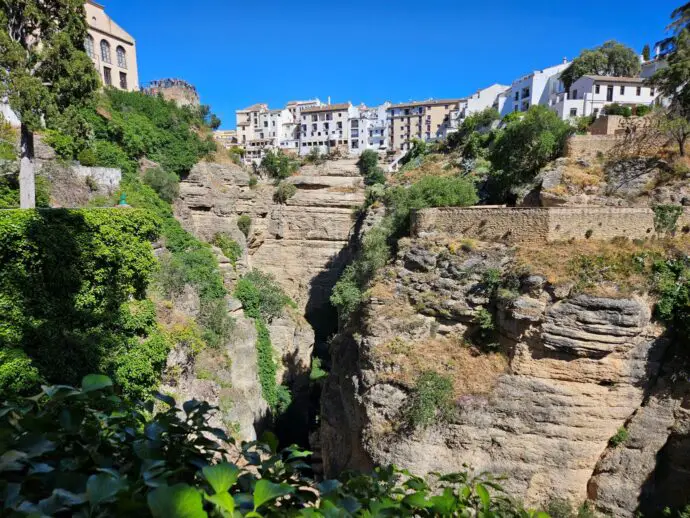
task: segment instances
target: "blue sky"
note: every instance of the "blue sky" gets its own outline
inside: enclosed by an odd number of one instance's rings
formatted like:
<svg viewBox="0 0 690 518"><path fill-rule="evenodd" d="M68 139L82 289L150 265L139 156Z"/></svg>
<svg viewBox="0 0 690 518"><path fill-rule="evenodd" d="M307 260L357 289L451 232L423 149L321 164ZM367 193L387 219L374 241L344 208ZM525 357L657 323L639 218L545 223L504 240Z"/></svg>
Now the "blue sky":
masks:
<svg viewBox="0 0 690 518"><path fill-rule="evenodd" d="M205 104L210 104L223 121L223 128L234 128L234 110L259 102L268 102L271 107L280 107L288 100L318 97L323 101L377 104L387 100L399 102L415 99L459 97L498 81L509 85L514 77L560 62L608 39L616 39L640 51L643 45L663 38L670 13L681 0L579 0L575 1L533 0L491 0L467 2L463 0L350 0L346 2L253 0L239 2L234 0L104 0L106 12L137 39L140 82L166 77L180 77L196 85Z"/></svg>

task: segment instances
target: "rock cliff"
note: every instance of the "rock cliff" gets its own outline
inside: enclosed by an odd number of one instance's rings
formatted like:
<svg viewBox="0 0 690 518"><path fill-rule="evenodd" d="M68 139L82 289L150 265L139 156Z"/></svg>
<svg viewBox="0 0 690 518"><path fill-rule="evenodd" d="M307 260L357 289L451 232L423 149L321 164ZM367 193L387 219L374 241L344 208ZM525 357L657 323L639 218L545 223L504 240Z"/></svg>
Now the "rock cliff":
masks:
<svg viewBox="0 0 690 518"><path fill-rule="evenodd" d="M669 345L663 329L652 320L651 301L644 296L619 294L601 295L574 294L571 283L552 284L537 272L516 274L514 250L503 245L473 242L457 243L444 238L401 240L396 262L382 272L355 327L341 331L332 344L332 370L323 392L321 442L326 473L392 463L419 472L457 472L465 462L477 470L507 475L506 488L529 505L543 505L553 498L567 498L578 504L589 498L601 510L616 516L633 516L645 491L651 493L669 477L668 470L682 471L687 468L687 415L681 394L670 398L659 388L660 362ZM430 369L453 380L454 411L449 419L424 429L411 427L405 416L417 377ZM625 425L630 437L615 448L609 441ZM661 449L667 449L667 467L660 470L656 462ZM499 273L503 280L501 289L490 285Z"/></svg>

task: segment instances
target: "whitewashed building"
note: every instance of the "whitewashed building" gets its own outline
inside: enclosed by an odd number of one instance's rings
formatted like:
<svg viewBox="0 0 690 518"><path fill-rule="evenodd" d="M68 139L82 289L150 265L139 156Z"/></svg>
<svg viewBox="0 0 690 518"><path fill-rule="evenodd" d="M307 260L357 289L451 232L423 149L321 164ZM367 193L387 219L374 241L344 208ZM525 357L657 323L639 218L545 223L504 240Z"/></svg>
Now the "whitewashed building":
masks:
<svg viewBox="0 0 690 518"><path fill-rule="evenodd" d="M498 101L499 113L503 116L513 112L524 112L534 105L548 105L550 99L553 95L563 91L563 85L560 79L560 74L571 64L564 59L563 63L530 73L513 81L509 89L499 94Z"/></svg>
<svg viewBox="0 0 690 518"><path fill-rule="evenodd" d="M391 103L387 102L377 107L367 107L363 105L358 107L356 115L349 120L350 130L349 150L350 154L356 155L361 154L364 150L369 149L376 151L382 151L387 149L389 124L386 112Z"/></svg>
<svg viewBox="0 0 690 518"><path fill-rule="evenodd" d="M483 111L488 108L494 107L498 109L500 96L509 90L509 86L498 84L493 84L491 86L478 90L473 94L460 100L457 109L450 113L450 124L444 136L457 130L465 119L472 114Z"/></svg>
<svg viewBox="0 0 690 518"><path fill-rule="evenodd" d="M350 119L358 118L358 108L349 103L329 104L301 109L300 122L300 138L299 155L308 155L314 148L318 148L321 153L327 153L335 149L349 149L350 143Z"/></svg>
<svg viewBox="0 0 690 518"><path fill-rule="evenodd" d="M567 92L559 92L552 94L548 106L557 113L561 119L566 120L576 117L585 116L597 116L603 113L605 106L615 103L632 107L639 105L651 106L658 97L658 93L654 87L646 85L644 78L632 77L618 77L587 75L575 81Z"/></svg>

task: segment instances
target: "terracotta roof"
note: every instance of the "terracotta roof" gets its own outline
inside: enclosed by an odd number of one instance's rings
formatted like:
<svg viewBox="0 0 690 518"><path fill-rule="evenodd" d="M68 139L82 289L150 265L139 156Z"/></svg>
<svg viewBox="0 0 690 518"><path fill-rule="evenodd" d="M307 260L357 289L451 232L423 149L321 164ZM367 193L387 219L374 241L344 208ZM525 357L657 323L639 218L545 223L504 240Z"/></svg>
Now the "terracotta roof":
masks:
<svg viewBox="0 0 690 518"><path fill-rule="evenodd" d="M406 103L392 104L388 109L403 107L423 106L436 105L443 105L457 103L463 100L465 100L461 98L455 99L430 99L426 101L414 101Z"/></svg>
<svg viewBox="0 0 690 518"><path fill-rule="evenodd" d="M589 75L585 75L585 77L592 79L596 81L603 81L617 83L624 83L641 84L645 82L645 79L637 77L621 77L609 76Z"/></svg>
<svg viewBox="0 0 690 518"><path fill-rule="evenodd" d="M237 112L257 111L263 108L266 109L268 108L268 105L264 103L257 103L255 104L243 109L237 110Z"/></svg>
<svg viewBox="0 0 690 518"><path fill-rule="evenodd" d="M301 110L301 114L310 113L346 110L351 106L350 103L342 103L338 104L334 104L315 107L311 107Z"/></svg>

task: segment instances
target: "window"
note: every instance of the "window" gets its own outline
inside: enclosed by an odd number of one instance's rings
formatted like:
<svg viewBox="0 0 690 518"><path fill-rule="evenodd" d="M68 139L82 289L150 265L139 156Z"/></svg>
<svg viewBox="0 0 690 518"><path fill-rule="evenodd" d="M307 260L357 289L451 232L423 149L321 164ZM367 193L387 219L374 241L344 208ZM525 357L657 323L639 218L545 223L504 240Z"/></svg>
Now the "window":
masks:
<svg viewBox="0 0 690 518"><path fill-rule="evenodd" d="M112 85L111 69L105 66L103 70L104 84L108 86Z"/></svg>
<svg viewBox="0 0 690 518"><path fill-rule="evenodd" d="M600 92L600 85L596 84L598 85L595 85L595 94L599 94Z"/></svg>
<svg viewBox="0 0 690 518"><path fill-rule="evenodd" d="M529 97L530 93L530 89L528 88L523 88L522 91L522 98L524 99L528 97Z"/></svg>
<svg viewBox="0 0 690 518"><path fill-rule="evenodd" d="M608 85L607 88L606 100L609 102L613 101L613 93L614 89L613 85Z"/></svg>
<svg viewBox="0 0 690 518"><path fill-rule="evenodd" d="M650 95L653 96L655 95L655 88L650 88Z"/></svg>
<svg viewBox="0 0 690 518"><path fill-rule="evenodd" d="M122 46L118 46L116 49L117 61L119 67L125 69L127 68L126 55L125 50Z"/></svg>
<svg viewBox="0 0 690 518"><path fill-rule="evenodd" d="M570 111L570 117L576 117L577 115L577 108L571 108Z"/></svg>
<svg viewBox="0 0 690 518"><path fill-rule="evenodd" d="M94 44L94 40L92 36L88 34L85 40L85 50L87 54L91 59L95 59Z"/></svg>
<svg viewBox="0 0 690 518"><path fill-rule="evenodd" d="M623 95L625 94L625 86L620 86L620 94Z"/></svg>
<svg viewBox="0 0 690 518"><path fill-rule="evenodd" d="M317 121L318 119L317 115L315 114L313 115L312 116L312 121Z"/></svg>
<svg viewBox="0 0 690 518"><path fill-rule="evenodd" d="M352 148L355 149L359 147L359 142L357 140L353 140L352 143ZM353 136L355 136L354 134Z"/></svg>
<svg viewBox="0 0 690 518"><path fill-rule="evenodd" d="M331 113L327 113L329 114L326 114L326 120L332 120L333 117Z"/></svg>
<svg viewBox="0 0 690 518"><path fill-rule="evenodd" d="M578 98L577 95L578 92L577 89L574 89L572 92L572 99L576 99Z"/></svg>
<svg viewBox="0 0 690 518"><path fill-rule="evenodd" d="M110 47L109 43L105 40L101 40L100 44L101 52L101 58L103 62L107 63L111 63Z"/></svg>
<svg viewBox="0 0 690 518"><path fill-rule="evenodd" d="M639 85L636 89L636 95L639 96L641 95L641 91L642 89Z"/></svg>
<svg viewBox="0 0 690 518"><path fill-rule="evenodd" d="M517 90L515 93L514 100L517 101L519 100L519 93Z"/></svg>
<svg viewBox="0 0 690 518"><path fill-rule="evenodd" d="M263 121L263 125L265 128L268 127L268 121Z"/></svg>
<svg viewBox="0 0 690 518"><path fill-rule="evenodd" d="M124 90L127 90L127 77L126 73L122 72L120 72L119 75L120 84L120 88Z"/></svg>

